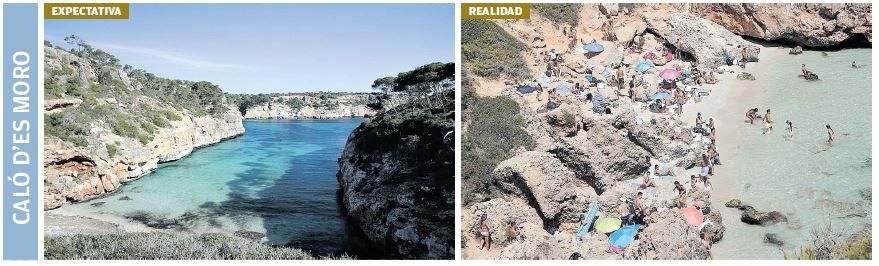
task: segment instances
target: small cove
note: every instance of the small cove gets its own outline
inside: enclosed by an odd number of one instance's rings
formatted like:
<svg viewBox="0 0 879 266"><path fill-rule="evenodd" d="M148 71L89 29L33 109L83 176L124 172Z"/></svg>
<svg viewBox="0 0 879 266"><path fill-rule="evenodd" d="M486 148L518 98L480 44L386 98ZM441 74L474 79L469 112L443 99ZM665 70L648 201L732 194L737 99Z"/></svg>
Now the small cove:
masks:
<svg viewBox="0 0 879 266"><path fill-rule="evenodd" d="M340 119L336 120L250 120L244 122L246 133L242 136L199 149L177 161L160 164L157 171L127 184L121 192L105 198L63 207L64 212L90 217L111 217L149 224L154 227L198 233L211 232L230 234L240 231L250 231L264 234L266 244L291 246L310 251L316 255L334 255L347 254L363 258L371 257L358 232L347 223L337 196L339 187L336 177L339 158L351 131L361 123L363 119Z"/></svg>

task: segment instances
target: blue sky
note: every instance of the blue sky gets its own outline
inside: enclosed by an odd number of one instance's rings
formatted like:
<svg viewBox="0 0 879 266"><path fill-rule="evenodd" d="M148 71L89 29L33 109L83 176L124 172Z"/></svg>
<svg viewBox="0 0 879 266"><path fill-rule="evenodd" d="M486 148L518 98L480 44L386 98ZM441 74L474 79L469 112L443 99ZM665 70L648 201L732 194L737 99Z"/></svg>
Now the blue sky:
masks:
<svg viewBox="0 0 879 266"><path fill-rule="evenodd" d="M367 91L373 80L379 77L391 75L431 62L452 62L454 58L454 5L449 4L131 4L130 20L45 20L45 38L53 44L68 48L63 38L72 34L79 36L87 42L118 57L122 62L168 78L213 82L229 93L255 93L311 91Z"/></svg>

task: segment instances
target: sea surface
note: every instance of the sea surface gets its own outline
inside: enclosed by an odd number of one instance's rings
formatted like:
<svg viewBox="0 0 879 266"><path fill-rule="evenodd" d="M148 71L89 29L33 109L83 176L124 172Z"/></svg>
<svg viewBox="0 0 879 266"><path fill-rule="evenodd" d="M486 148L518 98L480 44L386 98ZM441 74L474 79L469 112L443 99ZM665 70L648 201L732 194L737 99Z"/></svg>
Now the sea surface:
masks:
<svg viewBox="0 0 879 266"><path fill-rule="evenodd" d="M863 190L872 188L871 175L872 162L871 153L872 139L871 110L871 49L848 49L832 52L808 51L796 56L779 53L762 56L760 62L743 70L755 74L756 81L734 81L740 90L743 86L752 86L751 92L734 112L739 118L732 127L718 128L719 135L726 130L740 130L740 143L734 147L719 147L724 165L718 167L719 175L713 180L715 188L711 199L717 204L736 197L762 211L780 211L789 217L789 222L766 226L748 225L739 221L740 211L716 205L723 215L726 231L721 242L715 244L713 250L715 259L784 259L784 251L795 252L808 243L812 230L830 228L849 235L859 230L872 219L872 204L862 194ZM763 135L761 125L744 123L744 113L750 107L757 107L762 115L768 107L773 114L775 123L773 132ZM798 76L802 63L819 76L821 81L809 82ZM777 234L785 243L781 247L764 243L764 236L767 232ZM836 140L832 146L827 144L827 123L835 130ZM785 120L791 120L795 127L792 139L786 138ZM864 66L859 69L851 68L852 60Z"/></svg>
<svg viewBox="0 0 879 266"><path fill-rule="evenodd" d="M363 121L358 119L344 120L264 120L243 122L246 132L243 136L199 149L177 161L161 164L156 172L126 185L122 192L106 198L68 206L78 213L124 217L129 220L177 230L196 232L217 232L229 234L242 230L264 233L269 244L288 245L311 251L316 254L340 254L361 255L364 244L346 222L337 199L338 184L336 174L339 168L337 163L350 132Z"/></svg>

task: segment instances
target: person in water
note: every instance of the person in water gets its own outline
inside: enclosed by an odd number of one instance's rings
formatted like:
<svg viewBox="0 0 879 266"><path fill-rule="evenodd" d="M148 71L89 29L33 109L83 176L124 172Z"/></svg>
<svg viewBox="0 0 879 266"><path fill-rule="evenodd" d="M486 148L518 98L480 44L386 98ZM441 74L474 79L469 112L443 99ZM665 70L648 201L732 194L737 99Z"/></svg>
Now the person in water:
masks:
<svg viewBox="0 0 879 266"><path fill-rule="evenodd" d="M749 110L746 112L746 119L748 119L751 125L752 124L753 124L757 117L758 108L754 108Z"/></svg>
<svg viewBox="0 0 879 266"><path fill-rule="evenodd" d="M828 137L828 144L832 145L834 141L834 131L828 123L826 126Z"/></svg>
<svg viewBox="0 0 879 266"><path fill-rule="evenodd" d="M649 173L645 173L645 174L642 180L641 188L655 187L655 181L650 177Z"/></svg>
<svg viewBox="0 0 879 266"><path fill-rule="evenodd" d="M487 250L490 250L491 244L490 232L487 219L487 215L483 214L480 219L479 225L480 235L482 238L482 245L480 246L480 250L482 250L487 247L486 251Z"/></svg>
<svg viewBox="0 0 879 266"><path fill-rule="evenodd" d="M791 121L790 120L786 120L786 122L785 122L787 126L788 138L791 139L792 139L793 135L793 129L797 127L795 127L793 126Z"/></svg>
<svg viewBox="0 0 879 266"><path fill-rule="evenodd" d="M770 109L767 109L765 114L763 118L764 123L763 134L770 133L772 133L771 132L773 128L773 123L771 111Z"/></svg>
<svg viewBox="0 0 879 266"><path fill-rule="evenodd" d="M804 77L808 77L808 75L807 75L809 71L807 69L805 64L802 64L801 69L802 74Z"/></svg>
<svg viewBox="0 0 879 266"><path fill-rule="evenodd" d="M860 65L856 64L856 63L854 60L851 65L852 68L860 68Z"/></svg>

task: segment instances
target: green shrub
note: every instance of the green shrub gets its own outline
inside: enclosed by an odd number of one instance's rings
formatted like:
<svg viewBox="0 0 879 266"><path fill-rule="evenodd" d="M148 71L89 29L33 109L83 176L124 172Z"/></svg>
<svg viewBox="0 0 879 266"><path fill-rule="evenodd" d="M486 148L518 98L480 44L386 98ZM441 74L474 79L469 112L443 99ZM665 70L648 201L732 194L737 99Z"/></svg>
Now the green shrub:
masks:
<svg viewBox="0 0 879 266"><path fill-rule="evenodd" d="M175 121L181 121L182 119L182 117L176 113L172 111L168 110L162 110L160 111L168 120Z"/></svg>
<svg viewBox="0 0 879 266"><path fill-rule="evenodd" d="M524 79L530 77L526 62L521 53L526 49L526 45L516 39L491 20L462 20L462 60L472 73L484 77L497 78L504 75L514 78Z"/></svg>
<svg viewBox="0 0 879 266"><path fill-rule="evenodd" d="M141 128L145 131L151 135L156 133L157 131L157 130L156 126L155 126L149 122L144 122L141 124Z"/></svg>
<svg viewBox="0 0 879 266"><path fill-rule="evenodd" d="M48 136L54 136L59 138L64 141L70 142L77 146L82 147L88 146L88 140L83 136L88 133L86 129L82 127L77 123L72 123L73 119L66 118L64 113L58 112L44 115L44 133Z"/></svg>
<svg viewBox="0 0 879 266"><path fill-rule="evenodd" d="M466 205L479 199L473 198L480 194L490 196L493 192L491 188L491 172L500 162L512 157L511 151L517 147L532 148L533 144L531 137L524 129L524 120L519 115L519 104L511 99L503 97L476 97L470 109L467 124L467 130L463 133L462 146L462 173L463 177L462 188L463 201Z"/></svg>
<svg viewBox="0 0 879 266"><path fill-rule="evenodd" d="M45 236L45 258L51 260L276 260L306 260L315 259L312 255L299 249L286 247L275 247L244 239L231 236L210 233L206 234L192 234L173 232L137 232L133 233L87 235L80 234L74 235Z"/></svg>
<svg viewBox="0 0 879 266"><path fill-rule="evenodd" d="M63 97L67 89L65 88L55 80L50 78L46 78L44 83L45 91L44 89L46 99L55 99Z"/></svg>
<svg viewBox="0 0 879 266"><path fill-rule="evenodd" d="M533 9L536 9L542 16L555 23L567 23L571 25L577 25L579 21L579 13L582 6L581 4L571 3L543 3L539 4L532 4Z"/></svg>
<svg viewBox="0 0 879 266"><path fill-rule="evenodd" d="M112 157L113 155L114 157L117 152L117 148L115 145L111 144L106 144L105 146L109 155Z"/></svg>

